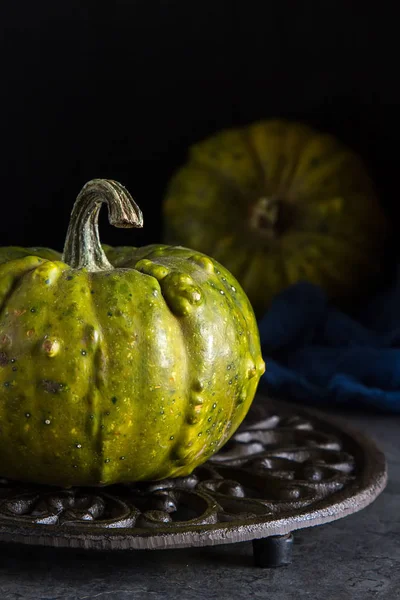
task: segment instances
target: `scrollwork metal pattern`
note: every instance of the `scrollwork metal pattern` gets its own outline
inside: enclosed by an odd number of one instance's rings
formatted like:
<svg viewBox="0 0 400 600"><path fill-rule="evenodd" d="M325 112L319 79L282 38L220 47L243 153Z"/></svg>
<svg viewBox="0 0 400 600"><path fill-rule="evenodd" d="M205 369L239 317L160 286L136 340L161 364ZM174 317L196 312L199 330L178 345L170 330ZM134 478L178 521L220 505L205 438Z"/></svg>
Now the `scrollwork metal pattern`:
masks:
<svg viewBox="0 0 400 600"><path fill-rule="evenodd" d="M13 526L34 532L52 531L54 535L64 535L71 531L76 536L91 534L101 536L107 531L134 537L160 535L168 538L169 533L218 530L222 542L225 529L253 527L257 524L284 520L303 519L305 527L312 511L318 511L319 507L331 507L349 497L363 486L368 491L366 455L360 443L337 427L307 411L258 396L246 420L238 431L219 453L187 477L156 482L115 486L98 489L78 488L67 490L30 485L0 480L0 527L10 532ZM371 498L383 489L385 477L381 456L374 473L370 473Z"/></svg>

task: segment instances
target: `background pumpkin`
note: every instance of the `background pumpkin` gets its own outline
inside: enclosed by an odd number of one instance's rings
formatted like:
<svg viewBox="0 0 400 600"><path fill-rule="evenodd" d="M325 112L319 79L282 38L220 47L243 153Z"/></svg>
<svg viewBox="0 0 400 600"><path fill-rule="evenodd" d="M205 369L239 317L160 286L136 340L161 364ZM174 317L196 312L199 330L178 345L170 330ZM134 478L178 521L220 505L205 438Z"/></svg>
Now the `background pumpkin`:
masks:
<svg viewBox="0 0 400 600"><path fill-rule="evenodd" d="M141 212L125 189L114 181L94 180L84 187L74 206L63 254L43 248L0 248L0 475L8 478L60 485L103 485L119 482L162 478L187 474L216 451L234 432L246 414L264 368L254 314L247 298L240 286L226 269L203 254L186 249L157 245L139 248L107 248L108 259L100 245L97 222L101 201L108 204L111 224L121 227L142 226Z"/></svg>
<svg viewBox="0 0 400 600"><path fill-rule="evenodd" d="M190 148L187 163L176 172L169 183L164 201L164 238L168 243L188 245L207 253L222 263L237 277L250 299L257 314L261 314L275 295L289 284L305 279L322 286L341 305L353 296L362 294L375 279L380 269L385 243L387 225L372 183L360 158L331 135L320 133L305 125L285 120L266 120L241 128L224 130Z"/></svg>

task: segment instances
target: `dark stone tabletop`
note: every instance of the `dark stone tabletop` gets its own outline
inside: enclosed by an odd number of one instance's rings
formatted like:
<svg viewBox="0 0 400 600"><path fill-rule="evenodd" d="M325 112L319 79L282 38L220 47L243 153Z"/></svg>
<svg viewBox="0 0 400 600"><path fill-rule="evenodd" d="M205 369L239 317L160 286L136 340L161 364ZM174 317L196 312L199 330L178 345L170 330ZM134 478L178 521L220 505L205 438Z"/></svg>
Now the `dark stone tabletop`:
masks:
<svg viewBox="0 0 400 600"><path fill-rule="evenodd" d="M347 412L342 418L354 428L371 436L385 453L389 468L389 482L383 494L370 506L358 513L333 523L296 532L292 565L275 569L263 569L254 566L251 542L196 549L114 552L96 552L23 546L14 544L1 544L0 577L0 596L2 600L126 600L130 599L153 600L176 598L180 600L270 598L277 600L320 600L375 599L400 600L400 418Z"/></svg>

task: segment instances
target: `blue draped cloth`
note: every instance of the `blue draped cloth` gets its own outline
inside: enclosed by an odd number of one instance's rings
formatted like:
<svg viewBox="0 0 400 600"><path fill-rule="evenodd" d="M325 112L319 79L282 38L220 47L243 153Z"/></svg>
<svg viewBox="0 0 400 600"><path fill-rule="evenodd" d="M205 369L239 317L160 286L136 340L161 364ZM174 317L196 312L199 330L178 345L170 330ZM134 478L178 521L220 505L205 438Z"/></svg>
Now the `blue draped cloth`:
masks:
<svg viewBox="0 0 400 600"><path fill-rule="evenodd" d="M339 310L329 302L322 289L310 283L302 282L291 286L276 297L271 307L259 321L259 328L263 354L267 369L260 382L260 390L267 389L270 395L316 405L345 405L353 407L367 406L387 412L400 413L400 268L396 279L388 289L373 298L358 310L356 316L351 316Z"/></svg>

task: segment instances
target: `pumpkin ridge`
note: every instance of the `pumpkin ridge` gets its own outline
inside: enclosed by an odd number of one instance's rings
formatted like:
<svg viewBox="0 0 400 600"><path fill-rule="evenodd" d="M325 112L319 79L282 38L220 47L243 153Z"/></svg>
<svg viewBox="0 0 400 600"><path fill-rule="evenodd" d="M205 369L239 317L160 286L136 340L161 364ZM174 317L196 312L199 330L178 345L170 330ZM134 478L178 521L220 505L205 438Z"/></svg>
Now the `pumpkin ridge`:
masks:
<svg viewBox="0 0 400 600"><path fill-rule="evenodd" d="M185 389L190 390L193 388L193 384L196 378L190 377L190 373L196 373L198 356L192 357L190 352L191 338L186 335L185 328L185 320L190 315L184 315L176 314L166 292L166 288L163 281L170 275L174 276L185 275L184 271L176 268L169 269L166 265L165 260L157 261L160 257L157 253L159 246L153 248L135 264L134 270L143 276L157 282L161 296L172 317L177 324L181 339L183 350L184 348L182 359L185 364L184 369L181 364L180 376L185 372ZM184 425L181 426L180 433L176 438L168 453L170 462L176 462L178 460L178 450L184 445L184 441L187 440L189 428L189 419L192 409L188 398L186 398L186 406L183 418ZM181 464L177 463L172 472L169 472L169 476L176 476L182 473L186 475L188 474L186 462L184 460ZM155 475L156 480L164 477L164 474L161 472ZM166 274L163 270L170 271ZM165 285L169 286L169 282Z"/></svg>
<svg viewBox="0 0 400 600"><path fill-rule="evenodd" d="M215 178L215 180L222 184L228 185L234 193L240 196L242 201L247 202L246 198L245 193L237 182L224 173L220 172L214 167L208 164L204 164L197 158L192 161L192 166L193 166Z"/></svg>
<svg viewBox="0 0 400 600"><path fill-rule="evenodd" d="M270 227L272 234L280 237L279 226L282 206L291 203L290 192L293 182L294 174L297 170L302 150L304 146L304 142L298 145L293 161L284 161L281 153L278 159L278 171L279 175L277 178L280 182L279 188L274 191L272 187L272 182L269 181L267 173L263 166L259 152L255 146L253 139L253 127L248 127L241 130L242 137L262 181L265 192L261 191L261 197L250 210L251 214L249 221L251 224L253 216L256 216L257 207L262 201L271 203L276 203L277 209L277 216L270 223ZM282 141L282 145L287 154L286 146L289 144L288 131ZM275 123L280 124L283 122L277 119ZM259 232L259 226L252 226ZM288 172L284 175L285 168ZM258 126L262 126L261 122Z"/></svg>
<svg viewBox="0 0 400 600"><path fill-rule="evenodd" d="M298 171L301 159L301 156L308 144L312 141L315 135L308 126L304 132L307 133L307 138L299 145L294 153L294 157L291 165L290 170L287 175L286 182L282 182L282 184L286 185L286 196L290 199L292 187L294 185L296 174ZM286 134L286 143L288 143L288 138L290 134L289 129ZM285 147L285 151L289 156L290 151Z"/></svg>
<svg viewBox="0 0 400 600"><path fill-rule="evenodd" d="M245 279L245 274L248 269L248 263L249 257L253 252L249 249L247 252L242 254L242 260L241 265L234 270L236 271L235 278L239 281ZM210 253L213 257L214 256L220 255L221 251L221 244L224 240L223 239L217 241L213 248L211 248ZM235 247L235 236L232 236L232 241L230 245ZM222 265L224 261L220 261ZM226 248L223 250L226 252Z"/></svg>
<svg viewBox="0 0 400 600"><path fill-rule="evenodd" d="M323 232L325 233L314 232L316 231L303 230L305 231L297 231L290 234L290 236L296 237L298 239L304 237L310 241L314 241L318 243L324 240L329 240L333 243L337 245L338 241L342 245L348 247L349 252L350 252L357 257L363 258L363 254L365 250L365 244L360 244L357 240L351 239L351 240L344 236L336 236ZM286 242L289 240L285 240Z"/></svg>
<svg viewBox="0 0 400 600"><path fill-rule="evenodd" d="M44 259L39 259L38 263L35 265L22 271L15 276L13 276L12 282L4 295L0 293L0 315L8 302L11 297L18 287L25 276L26 275L35 270L38 266L43 264L48 261ZM32 258L28 256L21 259L15 259L15 261L10 261L4 264L4 266L8 266L12 263L23 261L27 258ZM4 276L1 271L3 265L0 265L0 280Z"/></svg>
<svg viewBox="0 0 400 600"><path fill-rule="evenodd" d="M249 153L253 160L254 165L255 165L259 175L259 177L267 193L268 187L269 187L267 175L262 164L260 156L255 147L253 142L251 130L248 128L242 128L241 133L243 140L249 151Z"/></svg>
<svg viewBox="0 0 400 600"><path fill-rule="evenodd" d="M314 202L321 202L321 195L324 191L323 187L324 183L324 177L329 179L329 176L334 172L340 173L343 168L346 168L348 160L352 158L352 154L347 151L343 150L339 152L332 153L328 160L326 158L324 166L320 166L316 177L313 181L310 175L310 169L308 166L306 173L300 174L301 164L299 163L296 170L293 174L292 182L290 188L291 189L295 188L295 192L304 204L305 200L308 205L310 205ZM314 192L307 190L305 194L298 183L308 177L309 177L308 185L317 181L318 192Z"/></svg>
<svg viewBox="0 0 400 600"><path fill-rule="evenodd" d="M101 320L99 316L93 294L90 294L90 301L91 311L95 318L97 324L97 328L100 334L96 349L95 350L92 363L92 382L90 387L87 391L86 397L91 397L93 402L96 397L96 391L101 397L100 373L99 364L101 364L102 356L108 357L105 349L106 343ZM104 471L104 436L99 422L99 418L101 410L97 406L93 406L92 412L96 415L95 422L97 431L95 432L94 445L98 453L100 460L100 467L98 470L98 481L103 481ZM89 271L87 274L89 288L91 289L93 285L94 273ZM93 437L94 423L89 431Z"/></svg>

